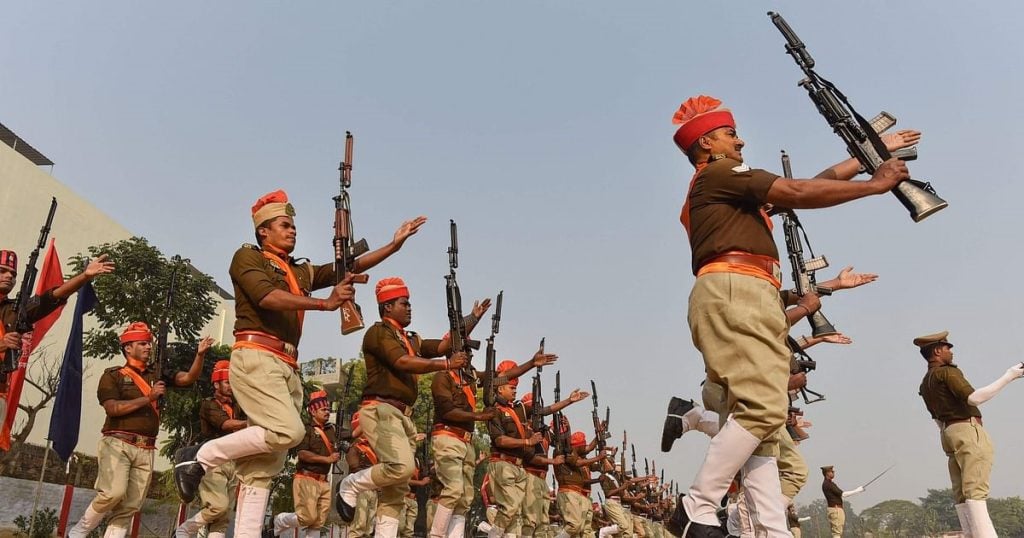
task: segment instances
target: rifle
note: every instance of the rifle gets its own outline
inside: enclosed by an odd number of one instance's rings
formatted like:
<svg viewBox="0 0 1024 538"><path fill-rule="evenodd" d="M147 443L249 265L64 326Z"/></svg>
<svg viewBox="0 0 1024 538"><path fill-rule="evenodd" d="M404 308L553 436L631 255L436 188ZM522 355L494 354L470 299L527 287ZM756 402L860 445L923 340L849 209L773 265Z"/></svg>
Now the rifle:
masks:
<svg viewBox="0 0 1024 538"><path fill-rule="evenodd" d="M791 374L804 373L808 373L816 369L816 362L804 351L796 340L787 335L787 342L793 354L791 361ZM809 389L805 387L798 389L805 403L810 404L825 400L825 396L822 394ZM814 396L813 400L810 396Z"/></svg>
<svg viewBox="0 0 1024 538"><path fill-rule="evenodd" d="M769 17L787 41L785 50L795 61L807 77L798 83L807 91L810 98L829 125L846 145L849 152L860 164L866 173L873 175L880 165L893 156L880 138L876 128L894 124L896 119L887 113L881 118L875 118L876 126L864 119L852 106L846 97L829 81L818 75L814 69L815 63L803 43L780 15L773 12L768 12ZM938 196L930 183L909 179L898 184L892 192L910 213L911 218L917 222L948 206L947 202Z"/></svg>
<svg viewBox="0 0 1024 538"><path fill-rule="evenodd" d="M56 198L52 197L48 214L45 222L40 231L40 236L36 246L29 258L24 272L22 276L22 284L17 298L14 305L16 316L13 326L7 327L7 331L12 331L23 335L33 330L33 324L29 319L29 307L32 302L33 290L38 272L36 266L40 252L44 247L49 234L57 206ZM0 375L7 375L17 370L23 350L19 347L7 350L0 371Z"/></svg>
<svg viewBox="0 0 1024 538"><path fill-rule="evenodd" d="M805 414L800 408L790 406L788 410L786 429L792 440L799 442L809 439L810 435L804 430L797 425L797 421ZM789 424L792 420L793 424Z"/></svg>
<svg viewBox="0 0 1024 538"><path fill-rule="evenodd" d="M472 350L480 348L480 342L469 339L465 319L462 314L461 295L456 278L456 269L458 265L457 225L454 220L450 220L450 229L451 243L448 250L450 273L445 276L447 305L450 329L451 347L452 353L464 352L467 356L467 366L459 370L460 383L465 385L467 377L472 377L472 371L469 367L472 356Z"/></svg>
<svg viewBox="0 0 1024 538"><path fill-rule="evenodd" d="M794 211L787 209L781 211L786 247L796 291L801 297L813 292L819 295L831 295L833 289L816 285L815 271L826 268L829 264L825 256L815 257L806 233ZM819 309L807 318L812 328L812 335L817 337L839 333ZM793 178L788 154L783 150L782 157L783 175L787 178ZM809 260L804 258L803 246L805 241L812 256ZM802 241L799 233L803 233Z"/></svg>
<svg viewBox="0 0 1024 538"><path fill-rule="evenodd" d="M632 444L630 444L632 465L632 474L634 478L638 477L636 462L635 446Z"/></svg>
<svg viewBox="0 0 1024 538"><path fill-rule="evenodd" d="M340 179L340 193L333 198L335 205L335 212L333 245L335 257L335 284L340 283L350 273L356 258L369 250L366 240L362 239L352 243L352 224L349 195L347 190L351 185L351 174L353 162L354 136L346 130L345 152L344 159L339 165ZM346 335L364 328L361 310L354 301L346 301L340 306L341 326L341 334ZM352 283L367 283L368 275L362 274L352 276Z"/></svg>
<svg viewBox="0 0 1024 538"><path fill-rule="evenodd" d="M179 256L174 256L168 289L165 297L164 308L158 332L156 347L157 358L154 370L157 379L164 382L167 387L173 386L174 376L173 372L166 372L165 366L169 358L168 342L169 322L176 286L176 276L180 265L183 261L187 264L188 260L184 260ZM162 395L158 401L158 408L162 408L164 404L164 399Z"/></svg>
<svg viewBox="0 0 1024 538"><path fill-rule="evenodd" d="M495 336L499 333L501 311L503 296L503 291L499 291L497 296L495 312L492 316L492 331L487 341L483 397L485 407L492 407L495 401L494 388L494 377L496 373L496 351L494 345ZM538 401L534 400L534 407L538 406ZM535 393L534 398L538 397Z"/></svg>
<svg viewBox="0 0 1024 538"><path fill-rule="evenodd" d="M351 388L355 365L354 361L349 366L345 375L345 380L341 394L339 395L338 404L335 417L335 447L337 451L343 454L347 453L350 444L348 438L351 438L352 432L350 431L347 439L343 434L343 430L346 417L345 416L347 410L345 404Z"/></svg>
<svg viewBox="0 0 1024 538"><path fill-rule="evenodd" d="M593 409L592 407L592 416L597 444L598 451L603 452L606 447L606 439L610 438L610 434L607 430L607 421L604 427L602 425L599 416L599 408L598 397L595 383L591 379Z"/></svg>
<svg viewBox="0 0 1024 538"><path fill-rule="evenodd" d="M531 392L533 401L531 408L530 420L531 428L534 432L544 433L545 427L543 420L542 411L543 406L542 402L541 381L539 375L535 375L532 380L532 388Z"/></svg>
<svg viewBox="0 0 1024 538"><path fill-rule="evenodd" d="M627 434L626 430L623 430L623 436L621 449L620 456L620 471L622 476L625 477L626 473L625 462L625 458L627 443Z"/></svg>

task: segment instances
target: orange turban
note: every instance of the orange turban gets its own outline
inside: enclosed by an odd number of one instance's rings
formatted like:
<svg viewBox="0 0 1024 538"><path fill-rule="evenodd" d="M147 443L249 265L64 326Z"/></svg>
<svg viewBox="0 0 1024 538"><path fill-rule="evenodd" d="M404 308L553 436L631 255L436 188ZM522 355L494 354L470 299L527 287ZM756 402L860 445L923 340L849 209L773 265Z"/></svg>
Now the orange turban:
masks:
<svg viewBox="0 0 1024 538"><path fill-rule="evenodd" d="M686 152L698 138L715 129L726 126L735 128L735 121L729 109L720 108L721 101L709 96L701 95L687 99L673 116L673 123L680 126L674 136L674 141L681 151Z"/></svg>
<svg viewBox="0 0 1024 538"><path fill-rule="evenodd" d="M280 216L295 216L295 211L292 205L288 201L287 194L282 190L277 190L261 197L252 207L252 219L255 227L257 227L264 222Z"/></svg>
<svg viewBox="0 0 1024 538"><path fill-rule="evenodd" d="M397 277L390 277L380 280L376 285L375 290L377 303L382 304L400 297L409 297L409 291L402 279Z"/></svg>
<svg viewBox="0 0 1024 538"><path fill-rule="evenodd" d="M215 365L211 377L211 382L215 383L221 381L228 380L229 378L230 360L219 360Z"/></svg>
<svg viewBox="0 0 1024 538"><path fill-rule="evenodd" d="M311 413L319 409L329 407L329 401L326 391L320 390L311 393L308 408Z"/></svg>
<svg viewBox="0 0 1024 538"><path fill-rule="evenodd" d="M517 363L511 360L505 360L497 365L496 369L496 373L499 375L503 374L509 371L517 366ZM518 386L518 378L513 378L508 380L508 384L514 387Z"/></svg>
<svg viewBox="0 0 1024 538"><path fill-rule="evenodd" d="M133 322L124 330L120 336L120 343L124 344L132 342L145 341L153 341L153 336L147 324L140 322Z"/></svg>
<svg viewBox="0 0 1024 538"><path fill-rule="evenodd" d="M586 446L586 437L584 433L577 431L572 434L570 440L570 445L573 447Z"/></svg>

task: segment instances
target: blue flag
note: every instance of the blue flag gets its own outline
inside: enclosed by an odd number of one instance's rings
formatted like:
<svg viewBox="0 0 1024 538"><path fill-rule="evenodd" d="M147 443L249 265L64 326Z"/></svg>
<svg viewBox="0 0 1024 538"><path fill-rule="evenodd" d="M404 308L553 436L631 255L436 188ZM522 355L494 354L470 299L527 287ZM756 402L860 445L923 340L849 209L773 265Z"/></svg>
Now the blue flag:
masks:
<svg viewBox="0 0 1024 538"><path fill-rule="evenodd" d="M83 317L96 306L97 300L95 293L90 283L86 283L79 291L70 333L63 358L60 374L60 378L50 422L48 437L53 443L53 449L65 462L70 458L78 442L81 418L83 371Z"/></svg>

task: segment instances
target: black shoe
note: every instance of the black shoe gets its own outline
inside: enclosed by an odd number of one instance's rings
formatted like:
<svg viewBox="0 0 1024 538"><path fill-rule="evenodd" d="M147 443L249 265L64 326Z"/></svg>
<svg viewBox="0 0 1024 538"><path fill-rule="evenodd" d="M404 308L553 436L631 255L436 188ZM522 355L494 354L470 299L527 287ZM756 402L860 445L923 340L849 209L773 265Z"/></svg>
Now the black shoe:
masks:
<svg viewBox="0 0 1024 538"><path fill-rule="evenodd" d="M205 471L196 459L197 453L202 445L195 445L178 449L174 455L174 477L175 485L181 499L185 503L191 503L196 496Z"/></svg>
<svg viewBox="0 0 1024 538"><path fill-rule="evenodd" d="M676 397L672 397L669 404L664 424L661 445L661 450L666 453L670 451L675 440L680 438L684 432L682 415L684 415L695 407L694 403L689 400L683 400Z"/></svg>
<svg viewBox="0 0 1024 538"><path fill-rule="evenodd" d="M348 524L354 519L355 511L355 507L346 502L341 494L341 490L344 486L344 480L339 487L336 496L336 510L341 519Z"/></svg>
<svg viewBox="0 0 1024 538"><path fill-rule="evenodd" d="M685 530L687 538L726 538L728 535L720 527L701 524L696 522L691 522L686 512L682 502L684 495L680 495L677 499L676 506L669 520L665 525L666 530L671 534L677 538L683 538Z"/></svg>

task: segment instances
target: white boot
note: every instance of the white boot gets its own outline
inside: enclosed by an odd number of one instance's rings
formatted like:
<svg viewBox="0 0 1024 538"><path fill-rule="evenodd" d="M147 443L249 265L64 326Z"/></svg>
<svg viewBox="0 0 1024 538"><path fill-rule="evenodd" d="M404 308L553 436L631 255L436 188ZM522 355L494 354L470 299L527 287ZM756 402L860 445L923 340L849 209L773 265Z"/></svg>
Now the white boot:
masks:
<svg viewBox="0 0 1024 538"><path fill-rule="evenodd" d="M453 510L439 503L438 503L431 526L428 533L429 538L442 538L448 535L451 522L453 518Z"/></svg>
<svg viewBox="0 0 1024 538"><path fill-rule="evenodd" d="M996 538L997 534L991 521L987 509L987 502L984 500L969 500L965 501L967 514L969 521L969 525L971 529L971 536L974 538Z"/></svg>
<svg viewBox="0 0 1024 538"><path fill-rule="evenodd" d="M207 538L225 538L225 533L223 532L209 532L207 536Z"/></svg>
<svg viewBox="0 0 1024 538"><path fill-rule="evenodd" d="M375 527L374 536L377 538L396 538L398 533L399 523L397 519L385 516L378 516Z"/></svg>
<svg viewBox="0 0 1024 538"><path fill-rule="evenodd" d="M274 535L277 536L281 535L289 529L298 528L299 526L298 518L296 513L280 513L273 518L274 531Z"/></svg>
<svg viewBox="0 0 1024 538"><path fill-rule="evenodd" d="M557 534L556 534L555 538L569 538L569 534L564 530L562 530Z"/></svg>
<svg viewBox="0 0 1024 538"><path fill-rule="evenodd" d="M201 527L207 523L201 516L201 512L188 519L175 529L175 538L195 538Z"/></svg>
<svg viewBox="0 0 1024 538"><path fill-rule="evenodd" d="M453 515L450 520L447 532L447 538L465 538L465 534L466 520L465 515ZM436 519L436 512L435 517Z"/></svg>
<svg viewBox="0 0 1024 538"><path fill-rule="evenodd" d="M237 501L234 531L234 538L261 538L261 534L264 515L270 492L268 489L244 485L240 487Z"/></svg>
<svg viewBox="0 0 1024 538"><path fill-rule="evenodd" d="M371 477L371 468L368 468L348 475L344 479L339 487L337 495L349 506L355 507L357 502L357 496L364 491L380 489L373 481Z"/></svg>
<svg viewBox="0 0 1024 538"><path fill-rule="evenodd" d="M733 536L741 536L742 534L741 511L737 502L729 502L727 505L727 520L726 524L729 534Z"/></svg>
<svg viewBox="0 0 1024 538"><path fill-rule="evenodd" d="M491 525L487 533L487 538L503 538L504 534L504 529L499 528L495 525Z"/></svg>
<svg viewBox="0 0 1024 538"><path fill-rule="evenodd" d="M128 529L124 527L111 526L109 524L102 538L125 538L127 533Z"/></svg>
<svg viewBox="0 0 1024 538"><path fill-rule="evenodd" d="M90 503L82 517L68 532L68 538L84 538L101 523L105 515L95 511Z"/></svg>
<svg viewBox="0 0 1024 538"><path fill-rule="evenodd" d="M490 523L486 521L481 521L478 525L477 529L481 532L485 533L489 535L493 527Z"/></svg>
<svg viewBox="0 0 1024 538"><path fill-rule="evenodd" d="M197 453L196 459L206 471L229 461L233 461L246 456L271 453L271 447L265 442L266 430L259 426L250 426L236 432L214 439L203 444Z"/></svg>
<svg viewBox="0 0 1024 538"><path fill-rule="evenodd" d="M704 525L716 527L720 525L716 514L720 501L725 495L734 477L761 442L730 417L712 440L704 461L688 493L682 500L684 509L690 521Z"/></svg>
<svg viewBox="0 0 1024 538"><path fill-rule="evenodd" d="M754 533L759 536L764 535L770 538L791 536L787 523L786 512L786 505L783 500L776 458L763 456L750 456L742 468L743 478L743 488L749 514L754 527Z"/></svg>
<svg viewBox="0 0 1024 538"><path fill-rule="evenodd" d="M720 419L718 413L704 409L701 412L699 419L696 424L695 429L707 435L712 438L719 433L720 427Z"/></svg>
<svg viewBox="0 0 1024 538"><path fill-rule="evenodd" d="M306 528L305 533L305 538L321 538L321 528Z"/></svg>
<svg viewBox="0 0 1024 538"><path fill-rule="evenodd" d="M598 538L605 538L609 535L617 535L620 531L618 525L612 523L612 525L600 528L598 532Z"/></svg>
<svg viewBox="0 0 1024 538"><path fill-rule="evenodd" d="M955 504L955 507L962 533L965 538L971 538L972 534L970 516L968 512L966 503Z"/></svg>

